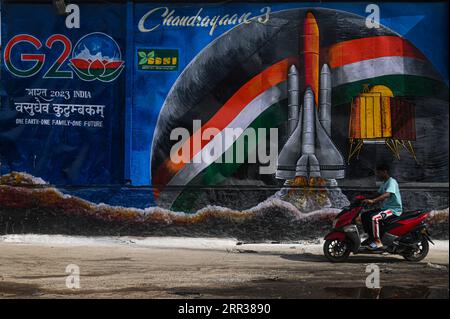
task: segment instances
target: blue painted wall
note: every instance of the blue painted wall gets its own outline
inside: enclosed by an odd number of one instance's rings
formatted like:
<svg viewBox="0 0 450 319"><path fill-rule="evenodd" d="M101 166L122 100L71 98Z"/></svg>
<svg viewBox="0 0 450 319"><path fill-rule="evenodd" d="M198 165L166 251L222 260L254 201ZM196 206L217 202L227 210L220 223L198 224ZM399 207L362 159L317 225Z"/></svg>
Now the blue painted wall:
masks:
<svg viewBox="0 0 450 319"><path fill-rule="evenodd" d="M150 166L151 146L153 134L161 107L174 83L192 59L215 39L235 26L220 26L210 35L210 28L186 28L161 26L154 31L146 33L140 32L137 27L140 19L153 8L164 7L175 10L177 15L194 15L202 8L202 15L210 15L251 12L253 16L259 15L263 8L269 6L272 12L293 8L310 7L323 7L341 10L365 16L367 3L261 3L197 4L135 3L131 2L124 4L81 4L81 29L67 29L63 17L56 15L53 6L42 4L2 4L2 57L4 46L17 34L31 34L44 43L53 34L61 33L69 38L74 46L80 38L93 32L101 32L109 35L118 43L125 65L125 69L115 81L105 83L98 79L89 82L81 80L75 74L73 79L43 79L44 74L61 53L59 43L51 50L47 48L36 50L25 43L15 46L14 64L25 69L30 66L30 62L20 63L20 49L32 53L46 53L46 62L42 70L37 75L27 78L19 78L7 70L2 58L1 81L3 94L0 112L0 151L2 174L14 170L28 172L59 185L99 185L124 184L130 181L133 186L151 185ZM423 52L448 84L448 48L447 33L442 31L448 29L447 5L443 3L380 3L382 23L407 39ZM16 124L15 120L19 117L15 108L15 102L30 102L31 98L25 94L25 88L46 88L54 90L82 90L91 91L93 96L88 103L106 105L103 128L71 127ZM137 50L144 49L177 49L179 53L179 64L177 71L138 71ZM155 13L147 21L147 26L156 25L163 19ZM67 61L60 68L64 71L71 71ZM71 99L71 103L79 103L81 100ZM85 116L73 119L86 120Z"/></svg>

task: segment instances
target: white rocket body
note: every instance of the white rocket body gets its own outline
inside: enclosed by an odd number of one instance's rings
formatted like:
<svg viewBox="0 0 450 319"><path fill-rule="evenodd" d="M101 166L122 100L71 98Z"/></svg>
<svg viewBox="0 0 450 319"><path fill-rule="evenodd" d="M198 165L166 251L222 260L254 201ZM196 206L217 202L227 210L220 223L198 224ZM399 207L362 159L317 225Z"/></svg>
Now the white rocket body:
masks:
<svg viewBox="0 0 450 319"><path fill-rule="evenodd" d="M315 99L313 90L309 87L305 89L303 101L303 105L299 106L299 76L296 68L293 64L289 69L288 84L288 107L289 119L288 123L290 135L279 155L278 159L276 177L280 179L292 179L297 176L312 177L321 177L327 179L339 179L344 178L344 161L342 156L334 144L331 139L331 73L329 67L325 64L320 72L319 109L315 104Z"/></svg>

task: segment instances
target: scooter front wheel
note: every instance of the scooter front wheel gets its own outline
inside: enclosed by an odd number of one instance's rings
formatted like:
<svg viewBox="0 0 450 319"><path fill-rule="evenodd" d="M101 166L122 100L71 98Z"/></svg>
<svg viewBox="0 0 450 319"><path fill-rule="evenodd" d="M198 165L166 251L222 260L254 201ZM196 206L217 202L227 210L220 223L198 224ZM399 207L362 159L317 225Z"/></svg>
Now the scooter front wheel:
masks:
<svg viewBox="0 0 450 319"><path fill-rule="evenodd" d="M333 239L331 240L327 240L324 242L323 251L325 256L329 261L334 262L344 262L348 258L351 251L350 246L346 241L342 241L337 239Z"/></svg>

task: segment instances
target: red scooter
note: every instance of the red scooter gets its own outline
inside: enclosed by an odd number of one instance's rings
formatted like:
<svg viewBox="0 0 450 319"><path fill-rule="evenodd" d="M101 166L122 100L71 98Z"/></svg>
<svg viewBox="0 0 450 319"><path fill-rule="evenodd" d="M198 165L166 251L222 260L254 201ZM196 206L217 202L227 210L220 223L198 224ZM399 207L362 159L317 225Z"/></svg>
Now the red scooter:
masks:
<svg viewBox="0 0 450 319"><path fill-rule="evenodd" d="M357 226L358 222L358 217L365 212L364 196L357 196L354 201L350 206L346 207L338 214L333 222L333 229L325 238L323 250L326 258L332 262L343 262L349 257L350 253L357 254L381 254L385 253L401 255L408 261L418 262L426 257L429 250L429 246L428 241L434 244L430 238L425 221L429 216L429 212L419 211L403 212L401 216L392 216L387 219L380 222L380 235L383 247L376 250L372 250L361 244L361 237Z"/></svg>

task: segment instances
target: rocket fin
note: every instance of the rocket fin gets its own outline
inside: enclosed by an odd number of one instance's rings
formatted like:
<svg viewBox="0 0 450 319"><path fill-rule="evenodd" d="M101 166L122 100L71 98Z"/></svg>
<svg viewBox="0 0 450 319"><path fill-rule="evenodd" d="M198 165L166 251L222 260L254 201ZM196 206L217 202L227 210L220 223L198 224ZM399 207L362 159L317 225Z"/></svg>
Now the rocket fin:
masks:
<svg viewBox="0 0 450 319"><path fill-rule="evenodd" d="M320 164L320 170L322 178L331 179L341 179L345 177L345 166L343 157L331 139L326 132L319 119L316 112L315 118L316 126L316 143L315 154Z"/></svg>

